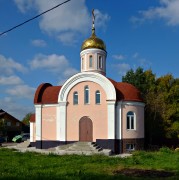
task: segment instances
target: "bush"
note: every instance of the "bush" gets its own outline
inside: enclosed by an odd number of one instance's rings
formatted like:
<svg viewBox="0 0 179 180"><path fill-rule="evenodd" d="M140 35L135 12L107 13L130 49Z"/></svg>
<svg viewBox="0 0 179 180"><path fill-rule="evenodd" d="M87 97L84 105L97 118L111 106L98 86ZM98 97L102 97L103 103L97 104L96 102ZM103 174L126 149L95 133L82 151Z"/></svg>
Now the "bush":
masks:
<svg viewBox="0 0 179 180"><path fill-rule="evenodd" d="M166 147L163 147L159 149L160 152L167 153L173 153L173 152L170 148Z"/></svg>

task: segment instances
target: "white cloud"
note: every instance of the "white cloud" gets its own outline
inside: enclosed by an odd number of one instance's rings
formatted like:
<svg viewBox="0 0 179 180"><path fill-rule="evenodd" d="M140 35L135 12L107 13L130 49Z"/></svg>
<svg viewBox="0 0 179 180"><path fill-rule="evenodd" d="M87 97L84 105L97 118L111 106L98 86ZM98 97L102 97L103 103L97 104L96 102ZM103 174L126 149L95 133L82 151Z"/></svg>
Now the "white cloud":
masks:
<svg viewBox="0 0 179 180"><path fill-rule="evenodd" d="M110 20L110 16L107 14L103 14L100 10L96 9L95 10L95 24L97 27L101 27L105 28L106 27L106 23Z"/></svg>
<svg viewBox="0 0 179 180"><path fill-rule="evenodd" d="M0 76L0 85L14 85L21 84L24 82L17 76L13 75L8 77L2 76Z"/></svg>
<svg viewBox="0 0 179 180"><path fill-rule="evenodd" d="M2 99L0 99L0 106L3 110L7 112L16 118L20 120L24 119L22 118L25 117L26 114L34 111L34 109L32 105L30 106L23 104L17 103L17 101L16 101L11 97L5 97Z"/></svg>
<svg viewBox="0 0 179 180"><path fill-rule="evenodd" d="M89 12L85 3L85 0L73 0L47 13L42 16L41 17L39 23L41 29L49 34L54 36L58 38L62 43L67 44L76 42L76 37L79 33L84 34L85 34L90 30L91 24L91 12ZM23 12L23 13L32 8L36 10L38 14L49 9L65 1L63 0L55 0L51 1L47 0L15 0L15 2L20 11ZM110 18L108 14L104 14L102 13L97 9L95 10L96 20L96 26L101 27L105 27L107 22ZM68 38L66 34L67 32L70 37L69 36Z"/></svg>
<svg viewBox="0 0 179 180"><path fill-rule="evenodd" d="M117 64L113 65L116 69L118 72L118 74L122 76L126 74L127 71L131 69L130 65L126 63L120 63L122 64Z"/></svg>
<svg viewBox="0 0 179 180"><path fill-rule="evenodd" d="M40 47L45 47L47 45L45 41L40 39L34 39L36 40L32 40L31 42L33 46Z"/></svg>
<svg viewBox="0 0 179 180"><path fill-rule="evenodd" d="M76 38L76 34L72 32L68 32L64 33L61 33L58 37L58 38L63 44L68 45L72 45L76 43L77 42Z"/></svg>
<svg viewBox="0 0 179 180"><path fill-rule="evenodd" d="M1 74L4 74L9 75L14 73L14 71L22 72L23 73L27 71L27 68L26 68L21 64L17 62L10 58L7 58L2 55L0 55L0 70Z"/></svg>
<svg viewBox="0 0 179 180"><path fill-rule="evenodd" d="M139 55L139 53L137 52L132 55L133 58L137 58Z"/></svg>
<svg viewBox="0 0 179 180"><path fill-rule="evenodd" d="M160 6L158 7L153 7L147 10L141 11L139 11L140 17L133 17L131 18L132 22L136 23L137 22L144 22L146 20L160 19L164 19L168 25L170 25L174 26L179 25L179 0L160 0Z"/></svg>
<svg viewBox="0 0 179 180"><path fill-rule="evenodd" d="M33 7L34 0L14 0L14 1L21 12L24 13Z"/></svg>
<svg viewBox="0 0 179 180"><path fill-rule="evenodd" d="M15 86L12 88L6 90L6 94L7 93L10 95L20 98L24 98L33 99L35 91L35 88L30 87L27 85L19 85Z"/></svg>
<svg viewBox="0 0 179 180"><path fill-rule="evenodd" d="M117 55L114 55L112 56L114 59L121 60L125 59L125 56L121 54Z"/></svg>
<svg viewBox="0 0 179 180"><path fill-rule="evenodd" d="M31 60L29 64L30 64L31 69L41 69L55 73L62 77L59 78L65 79L73 75L78 72L75 68L71 67L71 65L68 60L64 55L59 55L55 54L47 55L39 54L35 56L33 60Z"/></svg>

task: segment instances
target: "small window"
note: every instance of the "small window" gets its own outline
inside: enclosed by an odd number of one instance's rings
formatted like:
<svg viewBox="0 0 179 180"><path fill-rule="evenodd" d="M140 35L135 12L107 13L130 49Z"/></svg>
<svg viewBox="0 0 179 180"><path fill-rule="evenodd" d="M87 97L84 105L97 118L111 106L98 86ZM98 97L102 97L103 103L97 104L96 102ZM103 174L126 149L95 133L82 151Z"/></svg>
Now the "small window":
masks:
<svg viewBox="0 0 179 180"><path fill-rule="evenodd" d="M135 128L135 121L134 112L131 111L127 113L127 129L132 130L136 129Z"/></svg>
<svg viewBox="0 0 179 180"><path fill-rule="evenodd" d="M126 150L129 151L134 151L135 149L135 144L126 144Z"/></svg>
<svg viewBox="0 0 179 180"><path fill-rule="evenodd" d="M73 104L76 105L78 104L78 92L74 92L73 95Z"/></svg>
<svg viewBox="0 0 179 180"><path fill-rule="evenodd" d="M100 104L100 92L101 91L97 90L95 96L95 98L96 104Z"/></svg>
<svg viewBox="0 0 179 180"><path fill-rule="evenodd" d="M102 69L102 56L99 56L99 68Z"/></svg>
<svg viewBox="0 0 179 180"><path fill-rule="evenodd" d="M93 64L93 57L91 55L89 58L89 67L92 68Z"/></svg>
<svg viewBox="0 0 179 180"><path fill-rule="evenodd" d="M7 126L11 126L11 122L7 122Z"/></svg>
<svg viewBox="0 0 179 180"><path fill-rule="evenodd" d="M20 123L18 122L16 122L16 126L20 126Z"/></svg>
<svg viewBox="0 0 179 180"><path fill-rule="evenodd" d="M85 86L84 93L84 102L85 104L89 104L89 87L87 86Z"/></svg>

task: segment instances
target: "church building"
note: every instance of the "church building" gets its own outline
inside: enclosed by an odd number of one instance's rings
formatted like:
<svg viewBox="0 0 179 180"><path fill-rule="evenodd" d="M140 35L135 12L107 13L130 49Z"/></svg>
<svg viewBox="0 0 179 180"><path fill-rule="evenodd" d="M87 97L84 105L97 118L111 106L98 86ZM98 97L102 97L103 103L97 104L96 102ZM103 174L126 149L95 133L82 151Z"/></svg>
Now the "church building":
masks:
<svg viewBox="0 0 179 180"><path fill-rule="evenodd" d="M107 50L104 42L96 36L94 22L93 20L92 35L82 43L80 55L81 67L81 72L76 74L71 77L61 86L54 86L49 83L43 83L36 89L34 100L35 110L35 114L34 118L31 118L30 127L30 140L31 146L42 149L58 146L79 141L94 142L101 147L105 149L110 149L115 153L124 153L128 151L143 149L144 143L144 104L139 91L137 88L130 84L116 81L107 77L106 76L106 70Z"/></svg>

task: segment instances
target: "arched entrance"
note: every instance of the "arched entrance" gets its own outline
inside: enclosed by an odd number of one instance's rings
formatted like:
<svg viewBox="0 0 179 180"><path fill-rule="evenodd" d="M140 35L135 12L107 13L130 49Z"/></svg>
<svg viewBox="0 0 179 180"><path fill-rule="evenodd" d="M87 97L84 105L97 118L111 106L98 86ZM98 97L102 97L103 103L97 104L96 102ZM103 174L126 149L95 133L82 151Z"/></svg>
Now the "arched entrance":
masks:
<svg viewBox="0 0 179 180"><path fill-rule="evenodd" d="M79 141L88 142L92 142L93 140L93 124L91 119L85 116L81 118L79 122Z"/></svg>

